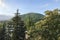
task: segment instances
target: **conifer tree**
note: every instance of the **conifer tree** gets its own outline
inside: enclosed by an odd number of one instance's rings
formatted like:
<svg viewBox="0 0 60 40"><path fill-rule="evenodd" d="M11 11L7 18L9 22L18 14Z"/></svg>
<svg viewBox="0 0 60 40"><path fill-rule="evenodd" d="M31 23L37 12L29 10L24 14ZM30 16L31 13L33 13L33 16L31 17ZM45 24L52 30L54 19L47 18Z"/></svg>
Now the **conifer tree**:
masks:
<svg viewBox="0 0 60 40"><path fill-rule="evenodd" d="M14 18L12 19L14 24L14 31L13 36L13 40L24 40L25 38L25 28L23 20L22 22L20 15L19 17L18 9L17 12Z"/></svg>

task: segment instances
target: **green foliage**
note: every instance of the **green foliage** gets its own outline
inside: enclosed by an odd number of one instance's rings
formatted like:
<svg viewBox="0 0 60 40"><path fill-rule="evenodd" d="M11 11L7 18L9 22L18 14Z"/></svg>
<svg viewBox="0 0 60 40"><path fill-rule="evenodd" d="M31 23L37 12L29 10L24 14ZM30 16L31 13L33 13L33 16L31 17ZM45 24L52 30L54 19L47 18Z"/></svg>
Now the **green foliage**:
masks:
<svg viewBox="0 0 60 40"><path fill-rule="evenodd" d="M5 23L2 24L1 22L0 34L0 40L5 40L5 36L6 38L5 33Z"/></svg>
<svg viewBox="0 0 60 40"><path fill-rule="evenodd" d="M39 22L36 23L38 27L41 29L42 33L41 36L42 34L42 39L45 40L58 40L58 37L60 37L60 14L58 9L56 9L52 11L45 11L46 15L45 15L44 19ZM38 25L39 25L40 26L38 26Z"/></svg>

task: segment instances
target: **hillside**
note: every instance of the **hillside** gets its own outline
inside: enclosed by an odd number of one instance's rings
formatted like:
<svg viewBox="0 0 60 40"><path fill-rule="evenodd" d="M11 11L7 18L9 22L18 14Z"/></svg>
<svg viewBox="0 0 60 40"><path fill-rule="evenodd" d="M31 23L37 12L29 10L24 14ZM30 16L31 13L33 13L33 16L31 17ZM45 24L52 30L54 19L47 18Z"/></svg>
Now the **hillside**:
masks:
<svg viewBox="0 0 60 40"><path fill-rule="evenodd" d="M35 22L39 21L40 20L45 16L39 13L26 13L28 14L21 15L22 19L26 22L30 17L32 21Z"/></svg>

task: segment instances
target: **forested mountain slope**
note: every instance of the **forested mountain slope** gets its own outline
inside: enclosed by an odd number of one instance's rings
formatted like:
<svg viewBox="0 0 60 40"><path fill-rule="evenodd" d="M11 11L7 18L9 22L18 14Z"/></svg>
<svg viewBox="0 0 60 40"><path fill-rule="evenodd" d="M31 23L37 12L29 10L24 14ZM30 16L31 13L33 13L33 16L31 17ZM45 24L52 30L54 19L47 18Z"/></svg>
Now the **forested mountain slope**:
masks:
<svg viewBox="0 0 60 40"><path fill-rule="evenodd" d="M36 22L40 20L45 16L39 13L26 13L28 14L21 15L22 18L26 23L27 19L28 21L30 17L30 20L33 20L31 21Z"/></svg>

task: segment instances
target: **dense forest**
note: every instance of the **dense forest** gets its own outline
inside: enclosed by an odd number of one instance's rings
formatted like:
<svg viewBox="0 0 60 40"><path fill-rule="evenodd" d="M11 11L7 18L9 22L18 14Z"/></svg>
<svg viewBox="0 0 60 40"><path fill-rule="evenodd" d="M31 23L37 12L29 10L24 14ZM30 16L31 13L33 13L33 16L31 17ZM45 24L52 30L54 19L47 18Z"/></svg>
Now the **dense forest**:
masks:
<svg viewBox="0 0 60 40"><path fill-rule="evenodd" d="M19 14L18 9L17 12L13 18L11 20L3 21L0 22L0 40L60 40L60 9L54 9L52 10L47 10L43 13L45 13L45 15L43 15L39 13L29 13L22 15Z"/></svg>

